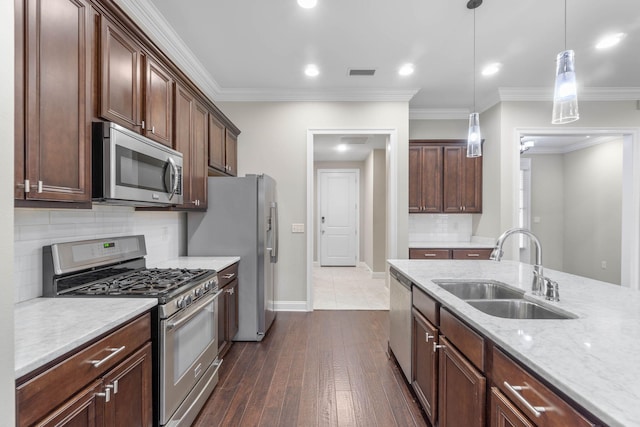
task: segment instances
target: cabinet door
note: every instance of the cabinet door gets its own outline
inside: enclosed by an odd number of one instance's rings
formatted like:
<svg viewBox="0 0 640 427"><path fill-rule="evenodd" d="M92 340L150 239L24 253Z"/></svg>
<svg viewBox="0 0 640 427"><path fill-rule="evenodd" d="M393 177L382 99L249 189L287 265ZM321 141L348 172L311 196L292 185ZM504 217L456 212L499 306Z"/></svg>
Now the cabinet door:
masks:
<svg viewBox="0 0 640 427"><path fill-rule="evenodd" d="M151 343L147 344L107 374L103 379L103 386L111 391L109 401L105 401L104 426L131 426L152 427L152 399L151 370L152 366L151 355Z"/></svg>
<svg viewBox="0 0 640 427"><path fill-rule="evenodd" d="M206 108L196 100L194 104L192 117L193 123L193 138L190 149L191 200L195 200L195 208L202 209L206 209L207 205L207 174L208 120L208 112Z"/></svg>
<svg viewBox="0 0 640 427"><path fill-rule="evenodd" d="M439 341L441 345L439 359L439 427L480 426L485 425L485 404L486 391L485 387L486 381L485 377L472 366L453 346L442 334Z"/></svg>
<svg viewBox="0 0 640 427"><path fill-rule="evenodd" d="M191 165L190 146L192 138L192 124L194 97L177 83L175 86L175 117L174 148L183 154L183 205L180 207L195 207L191 195L191 181L190 177Z"/></svg>
<svg viewBox="0 0 640 427"><path fill-rule="evenodd" d="M438 399L437 401L438 381L438 358L433 346L438 341L438 330L427 320L414 309L413 312L413 339L412 370L413 374L412 383L413 388L428 418L432 425L436 425Z"/></svg>
<svg viewBox="0 0 640 427"><path fill-rule="evenodd" d="M421 162L422 174L422 190L423 212L428 213L433 213L442 212L443 189L442 184L442 163L443 151L442 147L437 147L422 147L422 158Z"/></svg>
<svg viewBox="0 0 640 427"><path fill-rule="evenodd" d="M152 59L146 56L145 117L145 128L144 132L146 136L169 147L172 147L173 111L173 103L172 101L174 80L170 73Z"/></svg>
<svg viewBox="0 0 640 427"><path fill-rule="evenodd" d="M461 162L463 166L462 171L461 200L464 213L482 213L482 157L472 158L466 158L466 149L461 149Z"/></svg>
<svg viewBox="0 0 640 427"><path fill-rule="evenodd" d="M444 180L443 191L444 195L443 202L443 213L463 213L463 203L461 198L463 170L463 164L462 159L463 147L452 146L450 147L444 147L443 162L444 163L443 170Z"/></svg>
<svg viewBox="0 0 640 427"><path fill-rule="evenodd" d="M27 0L25 4L26 22L25 46L26 50L26 66L24 80L26 87L25 95L24 150L16 150L16 156L25 155L24 161L17 161L15 165L24 165L24 171L16 171L16 177L23 174L29 182L29 187L25 189L23 180L16 182L21 191L16 190L16 196L32 200L77 201L89 201L91 197L90 182L90 138L91 54L90 43L93 30L90 5L83 0Z"/></svg>
<svg viewBox="0 0 640 427"><path fill-rule="evenodd" d="M234 134L227 129L226 128L225 137L225 154L226 170L229 175L233 176L237 176L237 135Z"/></svg>
<svg viewBox="0 0 640 427"><path fill-rule="evenodd" d="M228 341L232 340L238 331L239 326L238 291L239 282L235 278L227 287L227 323L226 336Z"/></svg>
<svg viewBox="0 0 640 427"><path fill-rule="evenodd" d="M101 50L102 54L101 71L102 69L100 116L130 129L138 132L142 129L141 114L140 66L142 53L140 47L121 29L111 22L105 16L101 16Z"/></svg>
<svg viewBox="0 0 640 427"><path fill-rule="evenodd" d="M209 148L209 161L208 166L223 172L226 172L225 155L225 138L226 128L219 120L218 121L212 113L209 113L209 135L208 140Z"/></svg>
<svg viewBox="0 0 640 427"><path fill-rule="evenodd" d="M490 411L491 411L489 423L490 427L534 427L534 425L521 413L519 409L512 404L497 388L493 387L491 390Z"/></svg>
<svg viewBox="0 0 640 427"><path fill-rule="evenodd" d="M422 195L422 184L423 180L422 177L423 171L421 157L422 159L422 147L415 147L409 146L409 162L408 166L409 174L408 181L409 179L409 191L408 195L409 205L409 213L421 213L423 208Z"/></svg>
<svg viewBox="0 0 640 427"><path fill-rule="evenodd" d="M77 394L66 402L54 412L39 422L33 425L40 427L92 427L103 426L98 421L102 416L102 411L104 403L104 397L97 396L102 386L102 382L98 380L82 391Z"/></svg>

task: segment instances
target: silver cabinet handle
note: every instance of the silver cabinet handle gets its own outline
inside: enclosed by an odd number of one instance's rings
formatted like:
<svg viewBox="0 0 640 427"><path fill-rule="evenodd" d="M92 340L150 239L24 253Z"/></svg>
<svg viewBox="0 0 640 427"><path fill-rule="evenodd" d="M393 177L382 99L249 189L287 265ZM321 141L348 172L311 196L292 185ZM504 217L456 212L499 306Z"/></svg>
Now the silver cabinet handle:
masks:
<svg viewBox="0 0 640 427"><path fill-rule="evenodd" d="M437 255L433 253L425 253L424 256L427 257L434 257Z"/></svg>
<svg viewBox="0 0 640 427"><path fill-rule="evenodd" d="M427 332L425 332L425 341L428 343L430 340L431 339L435 337L433 335L429 335L429 333Z"/></svg>
<svg viewBox="0 0 640 427"><path fill-rule="evenodd" d="M105 397L105 403L106 403L110 402L111 392L111 387L106 385L105 390L103 393L96 393L96 396Z"/></svg>
<svg viewBox="0 0 640 427"><path fill-rule="evenodd" d="M446 346L444 345L440 345L436 344L435 340L433 344L433 351L434 353L437 352L438 349L442 348L446 348Z"/></svg>
<svg viewBox="0 0 640 427"><path fill-rule="evenodd" d="M544 407L534 406L525 399L518 391L530 389L530 387L525 385L526 386L512 386L506 381L504 381L503 384L525 407L535 415L535 417L540 417L542 412L546 412L547 408Z"/></svg>
<svg viewBox="0 0 640 427"><path fill-rule="evenodd" d="M43 191L43 182L40 180L39 179L37 186L37 191L38 193L42 193Z"/></svg>
<svg viewBox="0 0 640 427"><path fill-rule="evenodd" d="M104 364L106 362L114 357L125 349L125 346L122 346L118 348L107 348L106 350L111 352L109 355L104 358L100 360L90 360L89 363L93 364L94 367L97 368Z"/></svg>
<svg viewBox="0 0 640 427"><path fill-rule="evenodd" d="M233 295L235 292L234 288L230 288L232 289L227 289L225 290L228 294Z"/></svg>
<svg viewBox="0 0 640 427"><path fill-rule="evenodd" d="M145 122L146 121L142 120L140 125L143 130L145 129Z"/></svg>
<svg viewBox="0 0 640 427"><path fill-rule="evenodd" d="M468 252L467 257L479 257L479 254L477 253L469 253Z"/></svg>
<svg viewBox="0 0 640 427"><path fill-rule="evenodd" d="M152 126L151 133L154 134L155 134L155 126Z"/></svg>
<svg viewBox="0 0 640 427"><path fill-rule="evenodd" d="M235 273L231 273L223 275L223 279L230 279L234 277L235 275Z"/></svg>

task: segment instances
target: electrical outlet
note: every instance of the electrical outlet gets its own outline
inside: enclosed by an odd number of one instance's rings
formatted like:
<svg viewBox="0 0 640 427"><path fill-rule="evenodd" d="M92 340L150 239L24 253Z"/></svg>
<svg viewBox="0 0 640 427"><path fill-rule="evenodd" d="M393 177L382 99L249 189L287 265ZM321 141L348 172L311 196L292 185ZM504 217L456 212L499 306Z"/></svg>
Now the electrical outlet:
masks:
<svg viewBox="0 0 640 427"><path fill-rule="evenodd" d="M304 224L297 223L293 223L292 226L292 233L304 233L305 229L305 228Z"/></svg>
<svg viewBox="0 0 640 427"><path fill-rule="evenodd" d="M605 261L601 261L601 267L602 269L606 269L607 267L607 262Z"/></svg>

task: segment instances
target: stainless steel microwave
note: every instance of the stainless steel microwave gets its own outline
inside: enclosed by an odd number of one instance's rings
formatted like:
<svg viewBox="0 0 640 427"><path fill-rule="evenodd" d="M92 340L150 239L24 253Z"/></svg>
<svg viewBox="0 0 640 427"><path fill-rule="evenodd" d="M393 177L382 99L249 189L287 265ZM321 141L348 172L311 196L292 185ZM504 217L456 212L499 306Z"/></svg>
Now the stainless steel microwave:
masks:
<svg viewBox="0 0 640 427"><path fill-rule="evenodd" d="M183 158L181 153L116 124L108 122L93 123L92 142L92 198L94 202L134 206L159 206L178 205L183 203L182 184Z"/></svg>

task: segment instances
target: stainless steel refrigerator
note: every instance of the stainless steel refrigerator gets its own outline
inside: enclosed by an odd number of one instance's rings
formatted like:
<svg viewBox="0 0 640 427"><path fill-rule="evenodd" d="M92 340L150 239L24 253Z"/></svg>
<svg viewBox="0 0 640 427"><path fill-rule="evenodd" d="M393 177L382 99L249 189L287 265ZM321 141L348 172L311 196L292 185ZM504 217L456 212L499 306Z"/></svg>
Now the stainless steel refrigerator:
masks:
<svg viewBox="0 0 640 427"><path fill-rule="evenodd" d="M240 341L261 341L264 337L276 316L274 306L277 275L278 247L278 217L275 180L267 175L248 175L244 177L213 177L208 179L208 212L188 212L188 256L241 256L238 275L239 329L233 340Z"/></svg>

